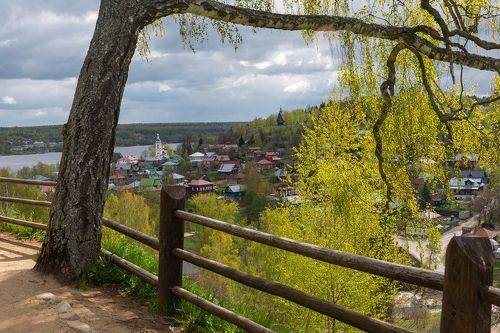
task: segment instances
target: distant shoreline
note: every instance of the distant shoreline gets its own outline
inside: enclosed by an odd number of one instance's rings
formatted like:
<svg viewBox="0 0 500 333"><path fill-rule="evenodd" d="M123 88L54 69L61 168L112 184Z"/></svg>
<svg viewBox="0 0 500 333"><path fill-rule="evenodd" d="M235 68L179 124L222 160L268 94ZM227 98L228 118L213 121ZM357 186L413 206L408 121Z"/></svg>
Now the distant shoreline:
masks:
<svg viewBox="0 0 500 333"><path fill-rule="evenodd" d="M235 126L244 124L240 122L205 122L198 122L196 123L157 123L135 124L122 124L118 125L115 136L115 145L119 147L125 147L145 145L149 145L154 144L158 133L163 142L185 142L188 137L190 142L197 142L200 138L207 142L206 138L213 138L226 133ZM63 125L47 125L45 126L13 127L0 127L0 155L7 156L18 156L51 152L61 152L63 138L61 133Z"/></svg>
<svg viewBox="0 0 500 333"><path fill-rule="evenodd" d="M7 168L14 172L18 171L24 167L32 167L39 163L50 164L55 164L59 163L62 153L60 152L49 152L49 153L14 155L0 155L0 168ZM119 152L123 155L134 155L139 157L142 152L148 149L152 145L135 145L137 146L119 147L115 147L115 151ZM180 143L166 143L175 150Z"/></svg>

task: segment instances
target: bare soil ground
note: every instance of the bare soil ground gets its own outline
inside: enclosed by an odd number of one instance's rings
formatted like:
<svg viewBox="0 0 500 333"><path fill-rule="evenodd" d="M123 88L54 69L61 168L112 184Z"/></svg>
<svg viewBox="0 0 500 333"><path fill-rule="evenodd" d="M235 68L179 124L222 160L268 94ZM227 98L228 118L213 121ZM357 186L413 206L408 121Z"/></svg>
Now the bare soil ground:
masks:
<svg viewBox="0 0 500 333"><path fill-rule="evenodd" d="M9 234L0 233L0 332L18 333L37 332L43 333L66 332L75 332L64 320L60 318L56 309L57 304L37 299L36 295L49 292L57 296L58 300L65 300L70 303L73 312L79 316L81 322L88 324L93 332L117 333L140 332L180 332L179 328L174 328L159 316L152 313L144 303L130 296L121 294L117 290L102 288L97 289L81 290L68 286L63 286L50 276L43 276L32 270L40 244L34 241L22 241Z"/></svg>

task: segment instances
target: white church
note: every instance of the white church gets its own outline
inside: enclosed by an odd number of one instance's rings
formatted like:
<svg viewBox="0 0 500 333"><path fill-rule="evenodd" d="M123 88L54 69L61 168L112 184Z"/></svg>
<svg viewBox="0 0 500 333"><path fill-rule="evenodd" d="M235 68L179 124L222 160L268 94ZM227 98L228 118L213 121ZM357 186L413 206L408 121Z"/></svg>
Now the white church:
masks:
<svg viewBox="0 0 500 333"><path fill-rule="evenodd" d="M162 142L158 133L157 134L155 144L155 154L153 158L148 158L145 160L152 159L156 160L158 161L169 158L168 152L165 148Z"/></svg>

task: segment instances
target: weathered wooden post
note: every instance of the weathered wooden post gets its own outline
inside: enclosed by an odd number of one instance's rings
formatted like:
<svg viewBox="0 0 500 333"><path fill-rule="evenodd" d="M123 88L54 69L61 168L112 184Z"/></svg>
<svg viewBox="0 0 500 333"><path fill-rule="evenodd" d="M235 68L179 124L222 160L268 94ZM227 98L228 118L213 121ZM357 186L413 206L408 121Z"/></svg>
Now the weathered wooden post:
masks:
<svg viewBox="0 0 500 333"><path fill-rule="evenodd" d="M171 292L171 288L175 286L182 286L182 264L184 262L173 255L172 250L176 248L183 248L184 238L184 221L176 217L174 213L177 210L183 210L185 206L186 191L184 186L174 185L163 186L161 191L160 210L159 241L159 264L158 287L158 300L160 309L173 313L180 299Z"/></svg>
<svg viewBox="0 0 500 333"><path fill-rule="evenodd" d="M445 273L440 332L469 333L489 333L491 329L491 304L485 301L481 295L481 287L492 285L495 259L489 239L480 237L453 237L449 244L446 252Z"/></svg>

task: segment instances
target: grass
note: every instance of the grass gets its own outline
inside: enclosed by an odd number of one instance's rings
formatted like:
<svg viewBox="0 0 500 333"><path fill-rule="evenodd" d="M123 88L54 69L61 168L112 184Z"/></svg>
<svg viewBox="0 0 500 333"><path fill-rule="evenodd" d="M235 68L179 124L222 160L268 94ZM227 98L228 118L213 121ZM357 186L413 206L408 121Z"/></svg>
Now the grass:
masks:
<svg viewBox="0 0 500 333"><path fill-rule="evenodd" d="M15 234L21 239L43 239L45 235L45 231L36 230L29 228L13 225L1 222L0 223L0 231Z"/></svg>
<svg viewBox="0 0 500 333"><path fill-rule="evenodd" d="M43 239L45 235L44 231L34 229L15 225L8 223L0 222L0 231L15 234L21 239ZM31 220L31 219L19 214L17 211L8 207L0 207L0 215L8 216L8 217L21 219L26 220Z"/></svg>
<svg viewBox="0 0 500 333"><path fill-rule="evenodd" d="M158 309L156 288L151 286L145 282L122 269L105 258L99 258L88 270L86 274L78 283L79 287L114 285L119 287L126 292L142 299L147 302L151 309L156 312L160 313L162 312ZM107 230L103 234L102 246L109 251L145 269L154 274L158 275L158 254L154 251L113 231ZM187 331L202 332L239 332L236 327L217 317L212 315L185 301L181 301L177 316L168 318L172 323L186 327ZM183 288L215 303L223 306L223 304L207 291L203 290L191 281L186 278L183 281Z"/></svg>
<svg viewBox="0 0 500 333"><path fill-rule="evenodd" d="M155 288L117 266L105 258L99 258L90 268L85 276L79 283L79 287L93 286L114 285L131 294L139 297L147 302L152 310L160 313L157 302L157 292ZM154 274L158 275L158 253L141 244L113 231L105 229L102 242L103 248L133 263ZM185 327L190 332L213 333L226 332L231 333L244 332L235 326L185 301L181 301L175 317L168 317L168 320L175 324ZM182 287L187 290L211 302L231 310L264 326L270 327L277 332L290 332L289 328L277 324L273 325L273 318L269 314L247 305L219 299L208 291L203 289L188 278L184 278Z"/></svg>

